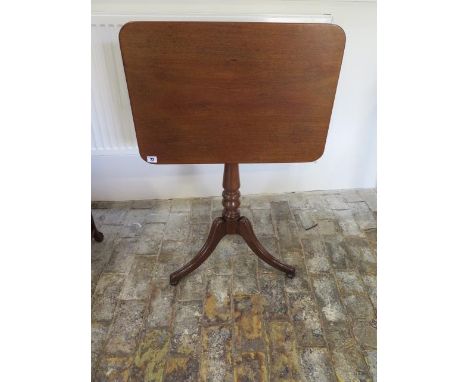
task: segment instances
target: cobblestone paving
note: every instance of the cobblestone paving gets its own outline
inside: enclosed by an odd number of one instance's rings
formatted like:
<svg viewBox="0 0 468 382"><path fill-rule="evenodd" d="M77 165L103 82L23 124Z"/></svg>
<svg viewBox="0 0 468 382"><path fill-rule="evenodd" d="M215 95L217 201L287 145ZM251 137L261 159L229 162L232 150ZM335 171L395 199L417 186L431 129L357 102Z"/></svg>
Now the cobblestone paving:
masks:
<svg viewBox="0 0 468 382"><path fill-rule="evenodd" d="M260 240L273 255L296 267L297 276L291 280L256 258L239 236L225 236L211 256L201 267L174 287L169 285L168 276L193 256L202 245L207 236L211 220L222 213L221 198L159 200L124 202L95 202L92 207L95 222L106 238L102 243L92 242L92 373L94 381L331 381L376 381L376 190L355 190L242 196L242 214L250 219Z"/></svg>

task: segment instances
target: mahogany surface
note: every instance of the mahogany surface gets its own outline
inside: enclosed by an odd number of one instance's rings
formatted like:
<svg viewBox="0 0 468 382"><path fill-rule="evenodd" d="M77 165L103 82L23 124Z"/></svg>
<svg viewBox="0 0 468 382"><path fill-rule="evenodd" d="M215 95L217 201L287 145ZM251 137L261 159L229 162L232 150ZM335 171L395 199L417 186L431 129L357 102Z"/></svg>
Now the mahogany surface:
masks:
<svg viewBox="0 0 468 382"><path fill-rule="evenodd" d="M339 26L331 24L205 22L131 22L123 26L119 36L121 49L140 155L145 160L150 156L157 156L157 164L208 163L309 162L319 158L324 150L345 43L345 34Z"/></svg>

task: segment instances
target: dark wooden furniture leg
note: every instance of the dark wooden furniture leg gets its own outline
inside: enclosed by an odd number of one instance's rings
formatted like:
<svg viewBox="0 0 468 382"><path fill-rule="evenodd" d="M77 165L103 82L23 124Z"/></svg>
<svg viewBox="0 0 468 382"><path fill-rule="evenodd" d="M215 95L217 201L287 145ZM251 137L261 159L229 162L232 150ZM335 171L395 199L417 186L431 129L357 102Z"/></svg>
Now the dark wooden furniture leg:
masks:
<svg viewBox="0 0 468 382"><path fill-rule="evenodd" d="M220 240L225 236L226 232L226 227L224 221L220 216L213 221L207 240L197 255L181 268L170 275L170 285L177 285L180 279L191 272L197 268L206 260L216 247Z"/></svg>
<svg viewBox="0 0 468 382"><path fill-rule="evenodd" d="M246 242L250 248L258 257L271 266L285 273L289 278L293 278L295 275L295 268L283 263L270 254L263 246L256 237L254 232L250 221L246 217L242 217L239 221L239 233L243 238Z"/></svg>
<svg viewBox="0 0 468 382"><path fill-rule="evenodd" d="M95 225L94 220L92 214L91 216L91 234L94 239L98 242L102 242L104 238L104 236L102 232L98 231Z"/></svg>
<svg viewBox="0 0 468 382"><path fill-rule="evenodd" d="M195 257L181 268L170 275L170 285L176 285L185 276L197 268L206 260L216 247L220 240L227 234L240 234L253 252L264 261L273 267L285 273L290 278L295 277L295 268L283 263L274 257L264 248L255 235L251 223L246 217L240 216L239 208L240 204L240 191L239 168L238 164L230 164L225 164L223 179L223 186L224 190L222 194L223 198L222 202L224 209L221 217L216 218L213 222L207 240L202 248Z"/></svg>

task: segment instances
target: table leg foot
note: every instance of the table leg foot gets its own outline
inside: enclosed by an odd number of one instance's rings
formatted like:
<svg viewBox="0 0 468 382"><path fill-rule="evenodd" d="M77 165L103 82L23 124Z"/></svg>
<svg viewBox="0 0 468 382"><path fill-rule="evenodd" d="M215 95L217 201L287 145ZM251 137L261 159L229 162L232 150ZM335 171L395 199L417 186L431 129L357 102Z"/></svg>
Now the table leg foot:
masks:
<svg viewBox="0 0 468 382"><path fill-rule="evenodd" d="M291 278L291 279L295 277L295 268L293 272L286 272L286 276L289 278Z"/></svg>
<svg viewBox="0 0 468 382"><path fill-rule="evenodd" d="M102 232L96 230L93 235L94 238L96 242L102 242L104 238L104 236Z"/></svg>
<svg viewBox="0 0 468 382"><path fill-rule="evenodd" d="M177 285L180 280L181 279L176 279L171 273L170 278L170 285L175 286Z"/></svg>
<svg viewBox="0 0 468 382"><path fill-rule="evenodd" d="M95 225L94 220L92 214L91 215L91 233L94 240L98 242L102 242L104 238L104 236L102 232L98 231Z"/></svg>

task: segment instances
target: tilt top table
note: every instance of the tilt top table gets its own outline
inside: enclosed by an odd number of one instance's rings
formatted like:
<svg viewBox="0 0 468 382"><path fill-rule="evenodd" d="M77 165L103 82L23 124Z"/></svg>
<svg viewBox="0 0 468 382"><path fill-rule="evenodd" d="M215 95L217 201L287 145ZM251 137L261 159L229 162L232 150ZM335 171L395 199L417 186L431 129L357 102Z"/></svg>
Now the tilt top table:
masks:
<svg viewBox="0 0 468 382"><path fill-rule="evenodd" d="M223 237L228 234L240 234L254 253L270 265L286 273L287 277L294 277L295 269L272 256L256 238L250 221L239 213L240 199L239 163L282 163L315 161L323 155L345 44L345 36L341 27L331 24L311 24L216 22L130 22L121 29L119 39L139 150L142 159L153 164L197 164L224 163L222 215L213 221L206 243L192 260L170 275L170 283L175 286L180 279L201 265L209 256Z"/></svg>

